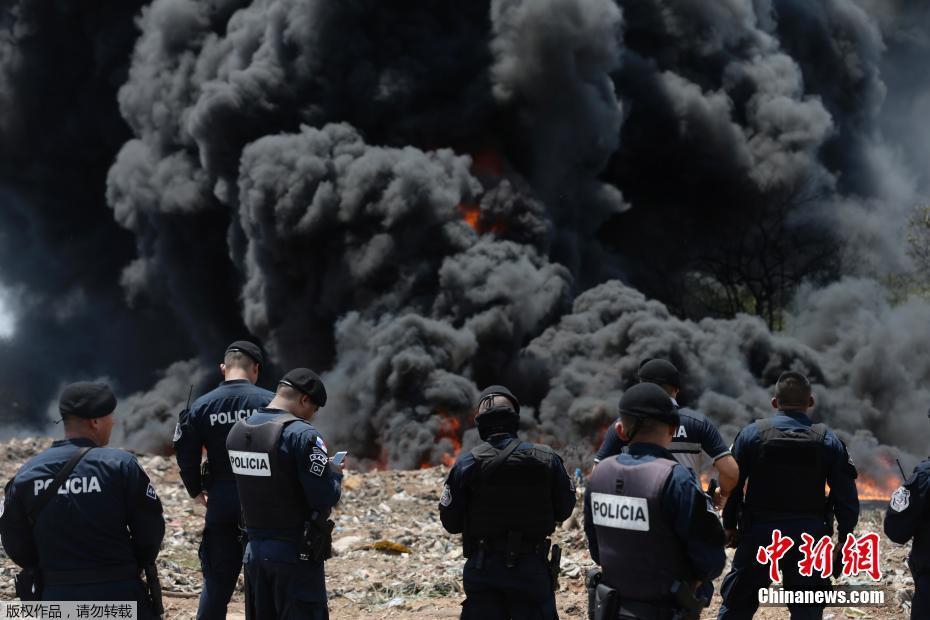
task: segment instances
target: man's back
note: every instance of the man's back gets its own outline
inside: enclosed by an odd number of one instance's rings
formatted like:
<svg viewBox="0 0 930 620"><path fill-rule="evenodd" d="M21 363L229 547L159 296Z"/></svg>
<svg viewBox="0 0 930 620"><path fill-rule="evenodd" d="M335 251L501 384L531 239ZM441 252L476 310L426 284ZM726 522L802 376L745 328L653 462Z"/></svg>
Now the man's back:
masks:
<svg viewBox="0 0 930 620"><path fill-rule="evenodd" d="M595 469L588 485L585 502L585 529L592 558L602 566L605 579L613 579L617 582L607 584L618 589L637 592L633 599L671 604L670 587L674 581L708 581L719 575L724 566L723 533L715 513L689 470L670 458L671 454L659 445L636 443L625 453L609 458Z"/></svg>
<svg viewBox="0 0 930 620"><path fill-rule="evenodd" d="M697 473L701 472L718 459L730 453L717 428L699 411L683 407L678 409L680 424L668 449L679 463ZM601 446L595 456L596 463L621 453L626 444L618 435L616 423L608 428Z"/></svg>
<svg viewBox="0 0 930 620"><path fill-rule="evenodd" d="M205 447L213 481L232 482L232 476L226 446L226 439L230 430L236 422L249 416L271 401L273 393L254 385L244 378L223 382L220 386L200 397L192 404L189 410L181 415L174 437L174 444L181 475L189 494L193 497L203 490L201 483L201 469L202 448ZM233 513L230 518L235 521L239 516ZM235 493L234 485L230 484L231 492Z"/></svg>
<svg viewBox="0 0 930 620"><path fill-rule="evenodd" d="M164 523L161 504L148 477L131 454L115 449L94 447L80 461L55 495L38 515L34 528L29 528L27 515L57 472L80 446L94 446L88 439L58 440L51 447L28 461L15 476L7 493L3 542L11 559L22 565L36 564L43 570L59 571L133 564L154 560L164 535ZM33 535L24 536L30 529Z"/></svg>
<svg viewBox="0 0 930 620"><path fill-rule="evenodd" d="M839 532L851 532L858 520L859 508L858 495L855 484L856 471L844 445L829 428L812 429L813 423L805 413L779 411L775 416L749 425L740 432L734 442L733 453L739 465L740 477L735 493L736 501L729 502L724 510L724 522L726 527L732 528L736 526L738 511L744 508L747 501L762 494L774 493L779 489L794 489L799 480L795 479L781 480L778 485L769 484L760 489L761 477L757 475L754 488L753 475L760 468L761 458L772 460L779 458L774 451L762 451L767 428L791 434L815 430L815 434L822 433L818 449L822 452L823 469L798 467L800 463L769 463L774 467L783 465L792 469L807 482L812 478L821 476L829 486ZM783 516L806 511L793 509L791 505L787 505L784 510L758 510L751 506L746 507L763 518ZM748 480L749 494L743 498L743 485ZM823 518L822 508L819 513L814 512L809 516ZM826 497L821 493L820 497L826 502ZM818 492L824 488L820 484Z"/></svg>
<svg viewBox="0 0 930 620"><path fill-rule="evenodd" d="M483 461L489 461L512 441L516 441L520 444L515 448L516 458L512 457L493 475L501 480L502 485L516 486L519 477L526 486L536 488L546 484L549 488L539 488L539 494L545 496L533 498L533 505L519 503L519 494L506 494L489 500L501 504L509 504L501 508L529 512L540 502L549 504L544 508L552 518L551 527L570 516L576 501L574 488L564 469L561 459L555 452L544 446L539 446L505 435L500 435L480 444L472 451L462 454L450 472L440 505L440 519L449 533L461 533L467 526L468 513L474 510L474 502L479 499L478 494L482 485L491 486L495 482L483 480L481 474ZM544 455L545 460L532 467L537 452ZM487 458L481 458L485 451L490 453ZM471 543L466 540L466 547Z"/></svg>

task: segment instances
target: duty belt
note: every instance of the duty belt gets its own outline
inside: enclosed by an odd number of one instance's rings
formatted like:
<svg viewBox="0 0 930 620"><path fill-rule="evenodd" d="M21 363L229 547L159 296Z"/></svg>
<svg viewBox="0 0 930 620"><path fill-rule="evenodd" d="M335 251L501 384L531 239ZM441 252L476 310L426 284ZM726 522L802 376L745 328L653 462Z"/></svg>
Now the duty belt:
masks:
<svg viewBox="0 0 930 620"><path fill-rule="evenodd" d="M520 554L532 554L530 553L542 554L548 552L549 543L548 539L534 541L521 541L517 547L516 551ZM508 551L507 542L506 538L500 538L496 539L486 540L479 541L478 546L483 546L487 551L504 552Z"/></svg>
<svg viewBox="0 0 930 620"><path fill-rule="evenodd" d="M140 575L140 568L135 564L127 564L123 565L62 571L42 571L44 585L65 585L86 584L138 579Z"/></svg>

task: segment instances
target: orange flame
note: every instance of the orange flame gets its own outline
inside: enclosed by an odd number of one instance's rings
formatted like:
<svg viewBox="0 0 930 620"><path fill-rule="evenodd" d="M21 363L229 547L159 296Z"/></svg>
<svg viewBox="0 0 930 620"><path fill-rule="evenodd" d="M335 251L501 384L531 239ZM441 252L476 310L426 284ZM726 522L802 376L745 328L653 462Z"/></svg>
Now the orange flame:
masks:
<svg viewBox="0 0 930 620"><path fill-rule="evenodd" d="M441 463L450 468L455 462L461 450L462 444L461 436L462 432L462 418L456 415L450 414L441 409L437 409L436 414L439 418L439 426L433 443L438 443L445 439L450 443L452 448L451 452L446 452L440 456ZM419 465L419 469L424 469L434 466L427 454L421 461Z"/></svg>
<svg viewBox="0 0 930 620"><path fill-rule="evenodd" d="M458 206L463 218L470 227L477 232L482 232L479 229L480 207L476 204L470 203L460 203Z"/></svg>
<svg viewBox="0 0 930 620"><path fill-rule="evenodd" d="M856 479L856 484L860 501L888 501L893 493L901 483L900 477L891 474L883 476L875 477L863 475Z"/></svg>
<svg viewBox="0 0 930 620"><path fill-rule="evenodd" d="M483 221L480 206L474 203L459 203L458 208L467 224L479 234L490 233L500 234L506 231L506 225L502 222L498 221L490 222Z"/></svg>

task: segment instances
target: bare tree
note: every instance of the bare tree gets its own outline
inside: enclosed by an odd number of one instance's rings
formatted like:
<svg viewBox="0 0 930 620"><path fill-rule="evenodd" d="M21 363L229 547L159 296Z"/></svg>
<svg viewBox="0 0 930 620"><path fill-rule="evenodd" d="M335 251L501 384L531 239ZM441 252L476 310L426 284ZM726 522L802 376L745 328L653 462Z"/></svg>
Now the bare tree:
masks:
<svg viewBox="0 0 930 620"><path fill-rule="evenodd" d="M838 269L838 244L815 213L820 194L808 185L768 192L726 230L722 230L719 238L692 261L685 284L690 306L701 306L704 314L731 316L739 312L756 314L764 319L771 329L782 327L782 311L790 301L798 285L805 280L823 281L835 276Z"/></svg>

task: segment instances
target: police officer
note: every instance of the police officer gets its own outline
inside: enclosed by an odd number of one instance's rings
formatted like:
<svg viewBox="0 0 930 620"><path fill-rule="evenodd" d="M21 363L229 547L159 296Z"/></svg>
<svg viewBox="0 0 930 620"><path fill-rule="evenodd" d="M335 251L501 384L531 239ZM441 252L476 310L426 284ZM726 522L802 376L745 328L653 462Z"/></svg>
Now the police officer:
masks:
<svg viewBox="0 0 930 620"><path fill-rule="evenodd" d="M712 464L718 473L719 486L714 490L712 500L719 507L723 505L737 483L738 477L738 467L717 428L701 413L693 409L678 407L680 424L668 449L679 463L699 474ZM676 406L681 383L678 369L669 361L662 359L648 359L641 364L637 376L639 381L657 384L665 390ZM603 443L595 456L595 463L620 453L625 445L620 435L620 420L607 430Z"/></svg>
<svg viewBox="0 0 930 620"><path fill-rule="evenodd" d="M440 518L445 529L452 534L461 533L466 561L463 574L465 595L461 618L486 620L516 618L558 619L553 588L558 568L548 562L550 536L557 524L570 516L576 501L575 490L559 456L548 446L521 442L517 437L520 404L517 399L505 386L493 385L481 392L475 420L482 443L460 456L448 475L439 503Z"/></svg>
<svg viewBox="0 0 930 620"><path fill-rule="evenodd" d="M103 384L82 382L66 386L60 398L59 406L66 436L25 463L6 486L4 508L0 522L0 539L9 557L19 566L38 572L37 600L66 601L137 601L140 619L156 617L141 576L141 567L153 563L159 551L165 528L161 503L149 479L134 456L121 450L106 448L112 429L116 399L109 387ZM42 507L40 497L59 471L68 463L73 465L71 472ZM71 459L78 451L84 455L74 465Z"/></svg>
<svg viewBox="0 0 930 620"><path fill-rule="evenodd" d="M677 462L668 449L680 425L675 405L658 385L643 382L624 392L619 404L621 438L630 445L627 452L604 460L594 469L585 494L585 530L592 559L602 567L601 585L614 592L611 618L647 618L698 617L701 609L709 600L712 580L722 572L725 561L723 531L709 498L699 486L692 471Z"/></svg>
<svg viewBox="0 0 930 620"><path fill-rule="evenodd" d="M272 401L250 417L236 423L227 439L231 465L236 478L248 539L244 560L247 580L247 617L258 619L327 619L328 615L323 561L330 556L332 522L327 518L341 496L342 468L331 462L323 438L309 421L326 402L326 391L320 378L310 369L297 368L288 372L280 381Z"/></svg>
<svg viewBox="0 0 930 620"><path fill-rule="evenodd" d="M199 555L203 577L203 584L197 612L197 619L224 619L240 570L243 550L239 538L239 499L226 448L226 438L233 424L268 404L273 396L271 392L255 385L263 359L259 346L247 341L235 341L227 347L219 368L225 380L215 389L197 399L190 408L180 414L174 437L174 445L182 479L190 496L207 508ZM201 461L204 447L207 459L202 468Z"/></svg>
<svg viewBox="0 0 930 620"><path fill-rule="evenodd" d="M911 475L892 495L884 522L884 531L892 541L903 545L913 538L913 545L907 560L914 580L915 588L911 611L911 619L930 618L930 512L927 507L930 503L930 457L918 464Z"/></svg>
<svg viewBox="0 0 930 620"><path fill-rule="evenodd" d="M752 618L758 606L758 590L770 585L768 565L756 561L758 549L772 544L773 530L779 529L782 535L793 538L793 545L779 563L784 585L787 589L830 590L830 582L816 570L811 577L800 576L798 566L803 532L817 540L832 533L834 513L841 545L858 521L859 503L855 480L857 473L844 445L825 424L813 424L807 412L814 404L810 383L802 373L788 371L779 376L771 404L779 412L773 417L751 423L737 435L732 450L739 466L740 478L736 489L724 509L723 517L728 543L736 548L731 568L721 587L723 602L717 618L726 620ZM822 618L823 607L810 606L788 606L793 619ZM826 482L830 488L830 498L823 497ZM834 572L839 567L834 551Z"/></svg>

